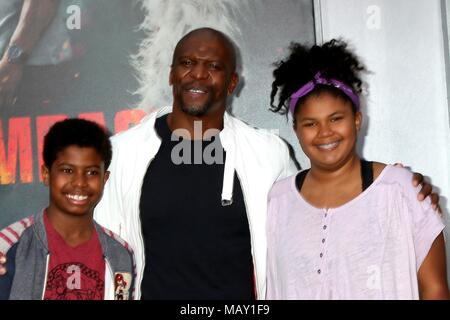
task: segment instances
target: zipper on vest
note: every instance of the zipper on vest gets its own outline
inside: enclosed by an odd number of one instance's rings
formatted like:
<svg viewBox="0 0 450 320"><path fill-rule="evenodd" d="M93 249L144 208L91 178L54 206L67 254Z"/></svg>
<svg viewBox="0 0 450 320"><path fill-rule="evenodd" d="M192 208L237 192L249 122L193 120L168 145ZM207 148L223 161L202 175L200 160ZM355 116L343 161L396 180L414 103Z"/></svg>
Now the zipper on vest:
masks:
<svg viewBox="0 0 450 320"><path fill-rule="evenodd" d="M112 284L113 298L112 300L115 300L115 291L114 274L112 268L107 258L104 256L105 265L109 271ZM108 294L110 294L106 292L106 284L104 287L105 292L104 293L104 300L108 300L107 297ZM106 274L105 276L105 281L106 279Z"/></svg>
<svg viewBox="0 0 450 320"><path fill-rule="evenodd" d="M50 254L47 253L46 260L45 274L44 278L43 289L42 296L41 300L44 300L46 289L47 280L48 274L48 268L49 264Z"/></svg>

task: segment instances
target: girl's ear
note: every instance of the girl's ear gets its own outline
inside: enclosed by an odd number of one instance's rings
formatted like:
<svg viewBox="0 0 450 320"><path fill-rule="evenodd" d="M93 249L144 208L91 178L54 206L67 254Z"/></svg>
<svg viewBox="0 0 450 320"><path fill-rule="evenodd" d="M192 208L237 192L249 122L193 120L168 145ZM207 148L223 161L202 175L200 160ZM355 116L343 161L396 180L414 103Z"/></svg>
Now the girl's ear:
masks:
<svg viewBox="0 0 450 320"><path fill-rule="evenodd" d="M361 112L359 111L358 110L355 114L355 125L358 132L359 132L362 126L363 121L363 117Z"/></svg>

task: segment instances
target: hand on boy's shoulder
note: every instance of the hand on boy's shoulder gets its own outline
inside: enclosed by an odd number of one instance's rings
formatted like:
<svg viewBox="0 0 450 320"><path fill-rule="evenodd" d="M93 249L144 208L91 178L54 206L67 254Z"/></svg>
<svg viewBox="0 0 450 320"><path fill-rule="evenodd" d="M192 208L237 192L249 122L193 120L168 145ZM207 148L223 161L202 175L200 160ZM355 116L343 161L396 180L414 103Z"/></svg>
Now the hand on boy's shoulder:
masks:
<svg viewBox="0 0 450 320"><path fill-rule="evenodd" d="M0 276L5 275L6 273L6 256L2 253L0 251Z"/></svg>

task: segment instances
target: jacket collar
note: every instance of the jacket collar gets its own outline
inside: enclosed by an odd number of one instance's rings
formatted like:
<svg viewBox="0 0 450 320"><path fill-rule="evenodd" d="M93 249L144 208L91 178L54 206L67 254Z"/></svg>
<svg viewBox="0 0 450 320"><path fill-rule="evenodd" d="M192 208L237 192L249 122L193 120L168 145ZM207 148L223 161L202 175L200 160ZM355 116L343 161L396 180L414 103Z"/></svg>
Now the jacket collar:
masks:
<svg viewBox="0 0 450 320"><path fill-rule="evenodd" d="M219 135L222 145L227 154L225 162L224 175L222 188L221 201L223 206L231 205L232 203L234 178L234 174L236 166L236 140L235 142L236 119L225 110L224 117L224 126ZM165 106L151 113L144 118L141 123L146 123L146 130L145 134L147 139L145 143L151 143L157 136L154 126L156 118L160 117L171 112L172 112L172 106Z"/></svg>
<svg viewBox="0 0 450 320"><path fill-rule="evenodd" d="M164 115L172 112L172 106L166 106L156 110L148 115L142 119L141 123L148 123L147 129L148 129L146 133L148 138L155 134L154 124L156 119ZM235 123L234 123L236 119L227 111L225 111L224 116L224 129L220 133L220 138L227 137L232 134L235 128Z"/></svg>
<svg viewBox="0 0 450 320"><path fill-rule="evenodd" d="M47 236L43 218L44 216L45 208L38 213L34 216L34 222L32 226L33 230L33 231L39 242L46 251L47 253L49 252L48 245Z"/></svg>
<svg viewBox="0 0 450 320"><path fill-rule="evenodd" d="M34 217L33 230L39 242L46 251L49 254L47 235L45 226L44 221L44 215L46 208L37 213ZM94 225L102 248L103 254L106 258L108 255L108 237L103 230L101 226L94 221Z"/></svg>

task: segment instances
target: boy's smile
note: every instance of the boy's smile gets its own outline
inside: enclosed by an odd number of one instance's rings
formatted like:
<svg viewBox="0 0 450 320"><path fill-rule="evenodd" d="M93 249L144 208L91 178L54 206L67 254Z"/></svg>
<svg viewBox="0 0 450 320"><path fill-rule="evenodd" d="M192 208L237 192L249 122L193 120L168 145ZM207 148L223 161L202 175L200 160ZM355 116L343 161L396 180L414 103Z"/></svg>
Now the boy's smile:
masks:
<svg viewBox="0 0 450 320"><path fill-rule="evenodd" d="M104 163L100 155L93 147L80 147L72 145L59 152L56 159L49 170L45 167L42 168L44 183L49 187L50 195L50 202L48 210L59 213L80 216L88 214L92 214L94 208L100 199L103 192L104 185L108 177L109 172L105 172Z"/></svg>
<svg viewBox="0 0 450 320"><path fill-rule="evenodd" d="M84 195L80 194L81 195L75 194L67 194L66 196L69 200L71 202L76 205L82 205L87 203L88 195Z"/></svg>

